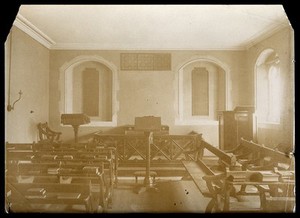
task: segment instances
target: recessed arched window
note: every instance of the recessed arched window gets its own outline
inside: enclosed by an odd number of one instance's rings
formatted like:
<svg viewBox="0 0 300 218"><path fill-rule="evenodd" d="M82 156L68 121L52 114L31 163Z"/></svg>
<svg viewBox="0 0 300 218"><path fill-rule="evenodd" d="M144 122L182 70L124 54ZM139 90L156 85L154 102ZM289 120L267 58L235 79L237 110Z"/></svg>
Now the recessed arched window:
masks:
<svg viewBox="0 0 300 218"><path fill-rule="evenodd" d="M280 69L280 61L278 56L276 52L271 49L267 49L261 53L257 60L256 65L256 101L257 121L260 123L280 123L281 104L282 98L282 87Z"/></svg>
<svg viewBox="0 0 300 218"><path fill-rule="evenodd" d="M73 69L73 107L72 109L73 113L84 113L90 117L96 120L103 121L112 121L112 71L104 65L97 62L88 61L80 64Z"/></svg>
<svg viewBox="0 0 300 218"><path fill-rule="evenodd" d="M226 83L225 70L214 62L203 59L198 60L194 60L187 63L179 69L178 83L179 85L178 91L179 115L179 124L199 124L213 121L217 121L218 112L226 109Z"/></svg>
<svg viewBox="0 0 300 218"><path fill-rule="evenodd" d="M79 57L66 64L61 68L63 79L63 85L64 95L62 107L61 109L62 113L84 113L90 117L92 126L116 126L116 113L117 109L116 94L116 68L106 63L103 59L96 57Z"/></svg>

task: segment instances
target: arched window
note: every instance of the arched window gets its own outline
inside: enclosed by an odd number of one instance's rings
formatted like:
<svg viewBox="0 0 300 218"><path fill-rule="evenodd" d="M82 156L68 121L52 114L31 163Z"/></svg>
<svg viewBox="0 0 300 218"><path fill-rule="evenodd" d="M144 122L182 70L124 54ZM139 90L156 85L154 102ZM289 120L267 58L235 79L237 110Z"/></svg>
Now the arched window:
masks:
<svg viewBox="0 0 300 218"><path fill-rule="evenodd" d="M66 64L61 68L63 77L62 79L64 88L63 103L61 109L61 113L85 113L90 117L91 122L88 126L116 126L116 90L115 86L116 68L107 64L103 59L92 57L79 57Z"/></svg>
<svg viewBox="0 0 300 218"><path fill-rule="evenodd" d="M218 111L225 110L226 96L226 85L225 70L215 63L202 59L194 60L186 64L179 69L178 83L179 83L178 95L179 109L179 117L178 124L204 124L208 122L217 122L217 115Z"/></svg>
<svg viewBox="0 0 300 218"><path fill-rule="evenodd" d="M280 69L280 61L276 52L272 49L268 49L262 52L257 61L256 66L256 104L257 118L259 123L280 123L280 118L282 95L282 89Z"/></svg>
<svg viewBox="0 0 300 218"><path fill-rule="evenodd" d="M73 107L72 109L73 113L84 113L95 120L102 121L112 121L112 71L104 65L100 63L88 61L80 64L73 69Z"/></svg>

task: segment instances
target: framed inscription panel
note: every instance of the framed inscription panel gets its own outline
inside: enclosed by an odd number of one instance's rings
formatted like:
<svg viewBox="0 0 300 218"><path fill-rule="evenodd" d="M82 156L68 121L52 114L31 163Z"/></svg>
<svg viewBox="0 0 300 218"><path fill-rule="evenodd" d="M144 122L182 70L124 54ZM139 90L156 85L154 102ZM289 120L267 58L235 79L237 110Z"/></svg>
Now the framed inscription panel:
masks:
<svg viewBox="0 0 300 218"><path fill-rule="evenodd" d="M169 53L121 53L121 58L120 56L121 62L121 70L136 71L170 71L171 69L171 54Z"/></svg>

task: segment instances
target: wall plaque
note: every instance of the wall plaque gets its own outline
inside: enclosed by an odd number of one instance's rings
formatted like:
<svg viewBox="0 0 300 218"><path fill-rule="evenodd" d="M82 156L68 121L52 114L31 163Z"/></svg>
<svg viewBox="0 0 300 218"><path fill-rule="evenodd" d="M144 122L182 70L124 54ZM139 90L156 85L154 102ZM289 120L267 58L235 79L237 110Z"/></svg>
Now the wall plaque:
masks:
<svg viewBox="0 0 300 218"><path fill-rule="evenodd" d="M140 70L145 71L167 71L171 70L171 54L169 53L121 53L121 58L120 56L121 64L121 70L136 71Z"/></svg>

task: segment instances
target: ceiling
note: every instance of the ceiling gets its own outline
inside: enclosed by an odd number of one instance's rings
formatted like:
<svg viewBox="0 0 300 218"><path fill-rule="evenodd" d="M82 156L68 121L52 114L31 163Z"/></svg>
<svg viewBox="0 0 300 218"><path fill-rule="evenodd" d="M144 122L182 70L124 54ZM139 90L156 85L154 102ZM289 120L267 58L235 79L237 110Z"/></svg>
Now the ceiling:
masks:
<svg viewBox="0 0 300 218"><path fill-rule="evenodd" d="M14 24L50 49L96 49L119 50L241 50L247 48L290 24L283 7L279 5L21 5Z"/></svg>

